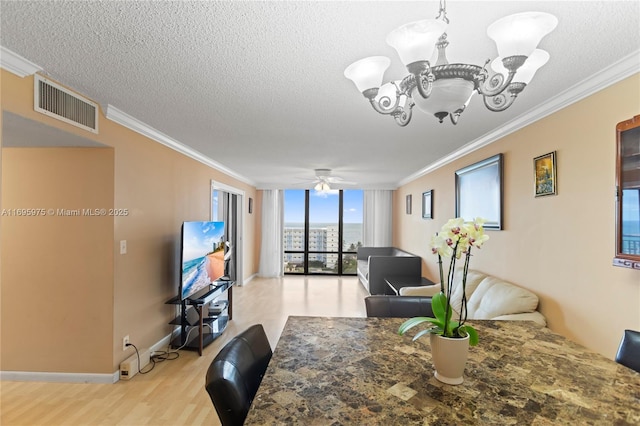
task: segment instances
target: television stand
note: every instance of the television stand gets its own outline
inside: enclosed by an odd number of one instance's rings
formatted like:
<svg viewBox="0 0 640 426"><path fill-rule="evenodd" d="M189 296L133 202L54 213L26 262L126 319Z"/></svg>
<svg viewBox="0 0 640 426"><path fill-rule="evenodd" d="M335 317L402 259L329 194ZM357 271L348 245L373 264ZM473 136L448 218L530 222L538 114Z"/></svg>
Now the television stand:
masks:
<svg viewBox="0 0 640 426"><path fill-rule="evenodd" d="M180 314L168 324L180 325L180 334L169 343L173 349L197 350L200 356L204 348L210 344L226 330L227 322L232 319L232 288L235 283L231 281L217 281L210 284L209 289L201 292L188 299L182 300L177 296L166 302L167 304L180 305Z"/></svg>

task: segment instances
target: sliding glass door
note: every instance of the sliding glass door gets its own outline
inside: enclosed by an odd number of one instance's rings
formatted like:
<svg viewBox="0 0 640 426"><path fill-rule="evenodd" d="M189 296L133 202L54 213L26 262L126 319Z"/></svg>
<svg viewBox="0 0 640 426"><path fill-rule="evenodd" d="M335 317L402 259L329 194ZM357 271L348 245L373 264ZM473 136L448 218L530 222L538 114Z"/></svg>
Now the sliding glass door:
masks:
<svg viewBox="0 0 640 426"><path fill-rule="evenodd" d="M225 221L225 239L228 248L224 274L239 285L242 285L242 264L243 260L242 255L242 229L243 217L242 219L244 193L232 187L212 181L211 185L211 221Z"/></svg>
<svg viewBox="0 0 640 426"><path fill-rule="evenodd" d="M295 274L321 274L354 275L356 271L356 248L362 244L363 190L339 190L324 192L305 190L285 190L284 260L286 273Z"/></svg>

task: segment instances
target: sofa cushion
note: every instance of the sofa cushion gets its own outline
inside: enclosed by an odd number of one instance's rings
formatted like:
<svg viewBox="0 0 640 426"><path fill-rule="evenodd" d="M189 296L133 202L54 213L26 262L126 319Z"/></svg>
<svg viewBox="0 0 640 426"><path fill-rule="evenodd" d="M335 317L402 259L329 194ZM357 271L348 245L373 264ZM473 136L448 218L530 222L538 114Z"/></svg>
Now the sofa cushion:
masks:
<svg viewBox="0 0 640 426"><path fill-rule="evenodd" d="M365 279L368 279L368 260L358 260L357 263L357 270L360 275Z"/></svg>
<svg viewBox="0 0 640 426"><path fill-rule="evenodd" d="M415 296L432 297L440 292L440 284L435 284L428 286L404 287L400 288L399 293L400 296Z"/></svg>
<svg viewBox="0 0 640 426"><path fill-rule="evenodd" d="M546 326L546 320L544 316L538 311L505 315L492 318L492 320L508 320L515 321L513 320L528 321L532 321L542 326Z"/></svg>
<svg viewBox="0 0 640 426"><path fill-rule="evenodd" d="M452 297L450 300L452 301L451 305L455 312L459 314L462 302L462 284L461 280L462 274L462 268L457 268L455 272L454 279ZM468 302L479 285L487 276L486 274L473 270L468 270L466 285L466 295ZM468 317L472 317L469 313Z"/></svg>
<svg viewBox="0 0 640 426"><path fill-rule="evenodd" d="M467 319L520 320L534 321L542 326L546 325L545 317L537 311L538 297L532 292L505 281L474 270L468 270L466 294L468 302L467 307ZM440 290L440 286L437 284L432 286L410 287L405 287L400 290L400 295L423 296L431 297ZM453 313L454 319L458 317L461 304L461 270L457 269L455 277L452 304L455 312Z"/></svg>
<svg viewBox="0 0 640 426"><path fill-rule="evenodd" d="M512 314L534 312L538 304L538 296L527 290L492 276L488 276L480 282L468 301L467 308L468 318L479 319L492 319L500 316ZM467 285L469 285L469 279L467 279Z"/></svg>

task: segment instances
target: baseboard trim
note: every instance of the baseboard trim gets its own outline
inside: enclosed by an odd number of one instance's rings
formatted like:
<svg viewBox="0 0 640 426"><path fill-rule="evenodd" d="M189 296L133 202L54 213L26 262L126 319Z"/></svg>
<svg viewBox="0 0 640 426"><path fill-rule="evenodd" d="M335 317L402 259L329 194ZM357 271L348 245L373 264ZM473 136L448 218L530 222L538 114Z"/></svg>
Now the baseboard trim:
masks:
<svg viewBox="0 0 640 426"><path fill-rule="evenodd" d="M252 275L248 277L249 278L243 280L243 282L238 286L242 286L248 283L256 277L257 277L257 274L252 274Z"/></svg>
<svg viewBox="0 0 640 426"><path fill-rule="evenodd" d="M79 383L102 384L112 384L120 381L120 372L118 370L110 374L82 373L37 372L9 371L0 371L0 381L46 382L57 383ZM151 352L158 352L165 351L169 345L173 334L169 334L164 337L154 344L149 348ZM253 274L248 279L244 280L244 285L252 280L257 274ZM179 326L173 332L179 331Z"/></svg>
<svg viewBox="0 0 640 426"><path fill-rule="evenodd" d="M153 353L155 352L166 351L169 346L173 334L169 334L171 335L167 335L150 347L150 351ZM179 332L180 328L178 325L173 331L174 333Z"/></svg>
<svg viewBox="0 0 640 426"><path fill-rule="evenodd" d="M10 371L0 371L0 381L42 382L61 383L79 383L102 384L113 384L119 380L119 371L111 374L81 373L36 372Z"/></svg>
<svg viewBox="0 0 640 426"><path fill-rule="evenodd" d="M110 374L84 373L37 372L17 371L0 371L0 381L44 382L57 383L75 383L98 384L112 384L120 381L120 372L119 369ZM169 346L171 335L167 335L150 347L150 351L154 352L163 351Z"/></svg>

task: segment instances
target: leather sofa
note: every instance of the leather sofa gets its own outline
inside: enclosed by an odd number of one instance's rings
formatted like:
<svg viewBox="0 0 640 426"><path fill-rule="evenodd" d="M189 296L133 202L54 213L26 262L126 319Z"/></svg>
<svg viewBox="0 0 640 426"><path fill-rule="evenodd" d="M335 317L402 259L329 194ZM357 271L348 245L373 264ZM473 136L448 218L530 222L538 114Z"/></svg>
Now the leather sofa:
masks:
<svg viewBox="0 0 640 426"><path fill-rule="evenodd" d="M392 277L421 277L422 259L420 257L394 247L359 247L357 250L357 273L359 280L365 288L372 295L383 294L394 294L385 281L385 278Z"/></svg>
<svg viewBox="0 0 640 426"><path fill-rule="evenodd" d="M409 296L381 295L371 295L364 298L367 317L387 317L406 318L422 316L430 317L434 316L431 305L431 297Z"/></svg>
<svg viewBox="0 0 640 426"><path fill-rule="evenodd" d="M546 319L537 309L539 301L538 297L529 290L519 287L514 284L475 270L469 270L466 283L467 309L468 319L515 320L531 320L546 327ZM430 297L440 292L440 283L431 286L415 287L403 287L399 292L401 296L426 296ZM454 317L458 315L461 304L461 276L459 269L454 275L454 287L451 300L454 311Z"/></svg>

